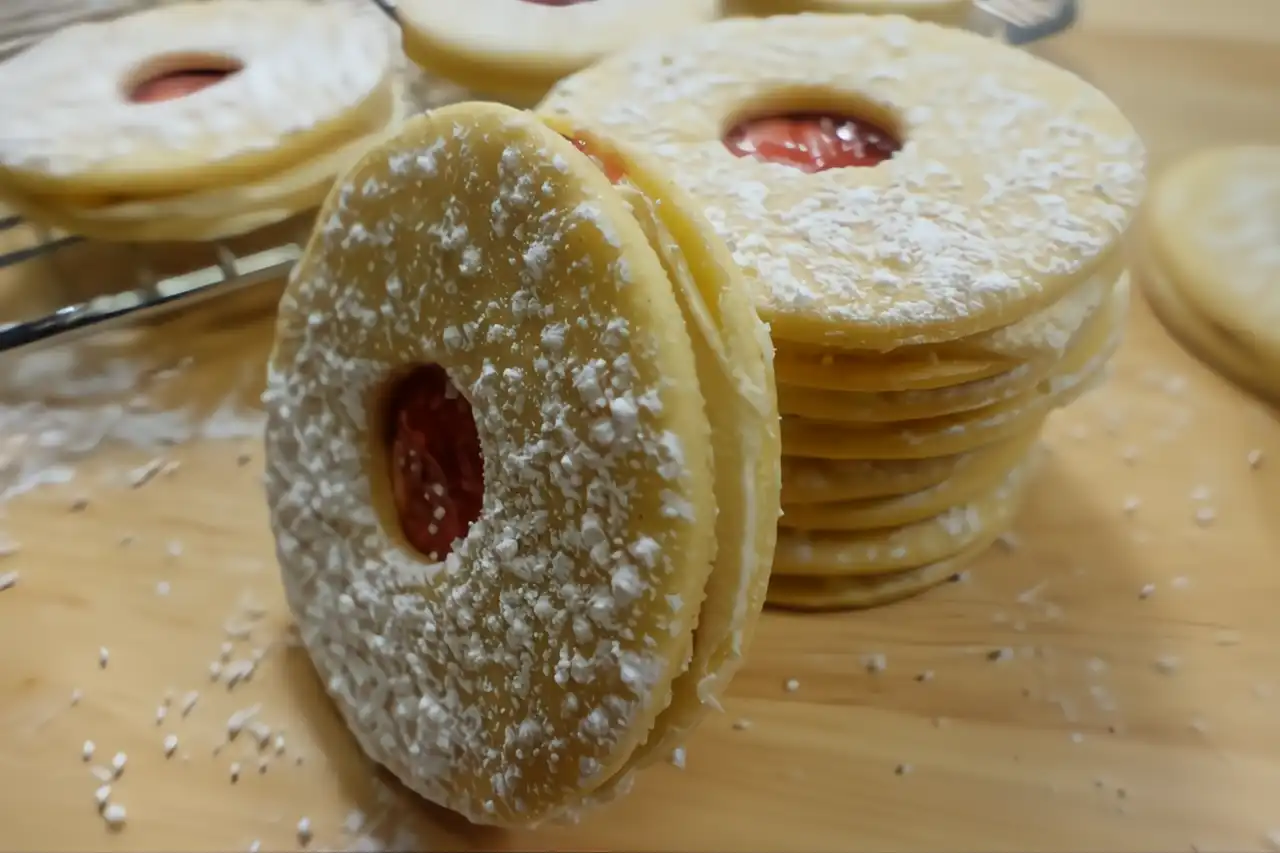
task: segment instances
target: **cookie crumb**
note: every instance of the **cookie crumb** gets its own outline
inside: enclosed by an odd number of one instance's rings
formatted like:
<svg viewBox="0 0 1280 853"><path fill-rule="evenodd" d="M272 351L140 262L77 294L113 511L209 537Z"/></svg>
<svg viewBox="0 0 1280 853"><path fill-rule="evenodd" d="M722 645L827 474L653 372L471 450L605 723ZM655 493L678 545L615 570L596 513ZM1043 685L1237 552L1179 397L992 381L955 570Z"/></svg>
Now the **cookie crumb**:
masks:
<svg viewBox="0 0 1280 853"><path fill-rule="evenodd" d="M863 656L862 661L864 668L871 673L877 673L885 671L887 667L887 657L881 653L874 653Z"/></svg>
<svg viewBox="0 0 1280 853"><path fill-rule="evenodd" d="M1014 657L1013 649L1006 647L992 650L987 653L987 659L994 662L1001 662L1009 660Z"/></svg>
<svg viewBox="0 0 1280 853"><path fill-rule="evenodd" d="M1156 590L1155 584L1147 583L1140 589L1138 597L1143 600L1148 599Z"/></svg>
<svg viewBox="0 0 1280 853"><path fill-rule="evenodd" d="M241 773L241 766L239 762L234 762L230 765L229 772L229 777L232 784L235 784L239 780Z"/></svg>
<svg viewBox="0 0 1280 853"><path fill-rule="evenodd" d="M296 828L297 839L302 846L307 846L312 838L312 830L310 818L303 816L298 822Z"/></svg>
<svg viewBox="0 0 1280 853"><path fill-rule="evenodd" d="M98 660L100 668L105 669L108 665L110 654L108 648L104 646L99 648L98 653Z"/></svg>
<svg viewBox="0 0 1280 853"><path fill-rule="evenodd" d="M82 760L86 762L90 761L93 757L96 750L96 744L91 740L85 740L82 746Z"/></svg>
<svg viewBox="0 0 1280 853"><path fill-rule="evenodd" d="M744 731L752 727L753 723L749 720L744 718L739 718L733 722L732 727L735 730L740 731Z"/></svg>
<svg viewBox="0 0 1280 853"><path fill-rule="evenodd" d="M1213 507L1203 506L1196 510L1194 518L1197 524L1202 527L1210 526L1216 519L1216 511Z"/></svg>
<svg viewBox="0 0 1280 853"><path fill-rule="evenodd" d="M192 690L185 694L180 705L180 712L182 717L187 717L197 704L199 697L199 691Z"/></svg>
<svg viewBox="0 0 1280 853"><path fill-rule="evenodd" d="M912 765L907 763L899 763L895 768L895 775L904 776L910 774L914 769Z"/></svg>
<svg viewBox="0 0 1280 853"><path fill-rule="evenodd" d="M1263 463L1264 455L1262 449L1251 449L1246 456L1246 460L1249 467L1253 470L1259 469ZM1280 844L1276 846L1280 849Z"/></svg>
<svg viewBox="0 0 1280 853"><path fill-rule="evenodd" d="M670 760L672 765L681 770L685 769L686 763L686 751L684 747L676 747L671 754Z"/></svg>
<svg viewBox="0 0 1280 853"><path fill-rule="evenodd" d="M117 803L111 803L103 809L103 817L109 828L114 829L122 828L127 819L127 812L124 806Z"/></svg>
<svg viewBox="0 0 1280 853"><path fill-rule="evenodd" d="M109 801L112 790L110 785L104 784L96 789L94 795L95 801L99 810L103 809Z"/></svg>
<svg viewBox="0 0 1280 853"><path fill-rule="evenodd" d="M931 682L934 678L934 670L924 670L915 676L915 680L922 683Z"/></svg>
<svg viewBox="0 0 1280 853"><path fill-rule="evenodd" d="M1155 666L1158 672L1168 675L1176 673L1179 669L1181 665L1181 660L1177 656L1171 655L1165 655L1157 658L1155 662Z"/></svg>
<svg viewBox="0 0 1280 853"><path fill-rule="evenodd" d="M166 758L172 757L178 746L178 737L174 734L169 734L164 738L163 745L164 754Z"/></svg>
<svg viewBox="0 0 1280 853"><path fill-rule="evenodd" d="M793 678L787 680L784 685L785 692L791 693L795 692L800 688L800 683L798 679Z"/></svg>
<svg viewBox="0 0 1280 853"><path fill-rule="evenodd" d="M11 571L0 574L0 592L14 588L17 584L19 579L19 573L16 571Z"/></svg>

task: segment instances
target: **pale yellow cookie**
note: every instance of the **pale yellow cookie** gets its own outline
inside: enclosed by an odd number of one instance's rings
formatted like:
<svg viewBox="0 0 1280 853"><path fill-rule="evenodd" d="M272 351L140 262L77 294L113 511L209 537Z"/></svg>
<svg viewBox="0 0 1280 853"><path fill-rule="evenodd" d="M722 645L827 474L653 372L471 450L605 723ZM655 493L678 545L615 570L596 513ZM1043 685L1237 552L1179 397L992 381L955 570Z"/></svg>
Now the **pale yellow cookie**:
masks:
<svg viewBox="0 0 1280 853"><path fill-rule="evenodd" d="M419 794L476 822L522 826L562 814L612 778L648 738L693 650L693 633L718 549L713 442L690 335L662 261L610 180L571 143L527 114L492 104L461 104L409 121L395 137L366 154L331 193L283 299L266 392L267 494L286 595L316 670L363 750Z"/></svg>
<svg viewBox="0 0 1280 853"><path fill-rule="evenodd" d="M1103 94L1062 68L972 33L895 16L802 15L720 21L616 54L556 85L539 109L546 113L587 116L663 159L674 180L694 194L748 276L759 311L778 341L878 350L957 340L1016 322L1053 304L1110 261L1142 197L1144 152L1131 124ZM778 128L801 114L823 114L802 127ZM762 121L775 127L758 135Z"/></svg>
<svg viewBox="0 0 1280 853"><path fill-rule="evenodd" d="M168 5L109 21L71 25L0 65L0 187L38 201L46 196L71 197L76 207L91 207L91 196L136 199L253 182L383 128L394 105L390 52L385 30L368 17L352 15L339 5L289 0L210 0ZM175 86L175 75L205 78L201 84Z"/></svg>
<svg viewBox="0 0 1280 853"><path fill-rule="evenodd" d="M957 26L964 25L973 9L972 0L724 0L725 13L729 15L771 15L813 12L905 15L916 19Z"/></svg>
<svg viewBox="0 0 1280 853"><path fill-rule="evenodd" d="M776 341L775 367L779 383L799 388L870 393L878 392L934 390L987 379L1010 371L1017 365L1008 359L986 358L945 358L936 352L916 351L901 359L892 354L881 357L865 353L854 355L847 351L814 347L800 347L793 351L788 341Z"/></svg>
<svg viewBox="0 0 1280 853"><path fill-rule="evenodd" d="M1220 362L1227 372L1243 377L1240 361L1253 364L1246 372L1256 374L1262 382L1249 381L1251 387L1269 388L1272 395L1280 393L1280 146L1244 146L1204 150L1174 165L1163 174L1153 188L1144 223L1144 259L1153 277L1163 279L1165 293L1174 297L1185 312L1213 331L1198 335L1202 342L1225 338L1231 343L1197 347L1197 352L1214 366ZM1238 355L1220 356L1231 350Z"/></svg>
<svg viewBox="0 0 1280 853"><path fill-rule="evenodd" d="M958 580L963 569L984 553L1005 531L992 526L965 551L933 564L888 574L814 577L774 575L771 579L768 600L769 606L806 611L865 609L894 603L922 593L951 580Z"/></svg>
<svg viewBox="0 0 1280 853"><path fill-rule="evenodd" d="M779 531L773 570L775 576L875 575L896 572L937 562L967 549L992 528L1004 529L1016 507L1029 476L1029 464L1010 470L994 488L966 503L957 505L934 517L898 527L864 530L803 530L783 529Z"/></svg>
<svg viewBox="0 0 1280 853"><path fill-rule="evenodd" d="M811 420L862 423L901 422L931 418L970 411L994 405L1020 397L1053 373L1059 361L1069 346L1108 334L1107 330L1118 324L1116 313L1124 310L1122 306L1115 306L1111 298L1112 288L1099 288L1100 300L1079 325L1075 324L1070 337L1055 342L1054 357L1047 351L1034 361L988 378L942 388L899 391L869 392L836 391L779 385L779 405L781 413Z"/></svg>
<svg viewBox="0 0 1280 853"><path fill-rule="evenodd" d="M996 486L1015 468L1026 460L1039 433L1039 424L1034 430L1002 445L997 445L980 466L968 465L938 484L919 491L901 495L823 503L804 503L787 506L780 522L782 527L794 530L857 531L888 528L918 522L944 513L951 508L963 504Z"/></svg>
<svg viewBox="0 0 1280 853"><path fill-rule="evenodd" d="M786 512L797 505L832 503L909 495L939 485L954 477L968 477L972 471L986 469L1011 446L1034 439L1036 430L966 453L932 458L872 460L834 460L784 456L782 460L782 503Z"/></svg>
<svg viewBox="0 0 1280 853"><path fill-rule="evenodd" d="M399 0L397 7L406 55L423 68L465 87L524 107L536 103L558 80L633 42L669 34L682 28L712 20L718 12L715 0L488 0Z"/></svg>
<svg viewBox="0 0 1280 853"><path fill-rule="evenodd" d="M671 702L656 721L648 739L632 755L623 770L586 799L595 804L625 791L629 772L665 758L710 710L720 710L719 699L745 658L766 594L777 535L780 484L780 435L772 365L772 347L767 330L754 311L738 271L722 243L705 239L705 223L681 192L639 158L620 150L586 127L553 118L546 123L596 159L614 180L620 195L655 248L671 282L691 336L698 375L712 434L717 506L715 563L701 606L689 665L673 684Z"/></svg>
<svg viewBox="0 0 1280 853"><path fill-rule="evenodd" d="M1122 279L1111 299L1116 303L1115 320L1088 337L1056 367L1052 375L1026 395L977 410L900 424L865 424L829 422L783 417L783 454L824 459L902 459L925 458L963 453L1029 430L1052 410L1066 405L1100 381L1109 360L1121 343L1129 296L1128 276Z"/></svg>

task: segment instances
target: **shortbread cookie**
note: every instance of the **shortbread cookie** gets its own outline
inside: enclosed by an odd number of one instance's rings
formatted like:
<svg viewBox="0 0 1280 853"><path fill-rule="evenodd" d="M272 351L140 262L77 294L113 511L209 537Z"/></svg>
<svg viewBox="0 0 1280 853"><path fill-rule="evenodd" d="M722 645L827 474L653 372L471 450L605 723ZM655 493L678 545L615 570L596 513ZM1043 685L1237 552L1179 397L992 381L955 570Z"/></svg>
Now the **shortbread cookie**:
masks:
<svg viewBox="0 0 1280 853"><path fill-rule="evenodd" d="M160 7L110 21L72 25L0 65L0 187L35 199L57 195L78 208L254 182L382 129L394 107L386 33L369 18L351 15L339 6L291 0L208 0Z"/></svg>
<svg viewBox="0 0 1280 853"><path fill-rule="evenodd" d="M779 385L779 404L782 414L822 421L869 423L912 421L971 411L1005 402L1022 396L1053 373L1059 360L1072 343L1087 345L1089 341L1102 338L1123 321L1128 295L1123 296L1124 305L1114 304L1111 289L1103 289L1101 310L1091 310L1084 326L1077 329L1070 339L1055 342L1056 357L1045 356L992 377L938 389L874 392L836 391Z"/></svg>
<svg viewBox="0 0 1280 853"><path fill-rule="evenodd" d="M919 522L944 513L955 506L964 504L995 487L1006 478L1010 471L1025 462L1040 431L1038 424L1035 429L1002 445L997 445L980 466L966 466L938 484L916 492L885 497L822 503L804 503L787 506L780 522L782 527L794 530L858 531L880 529Z"/></svg>
<svg viewBox="0 0 1280 853"><path fill-rule="evenodd" d="M773 576L837 576L885 574L935 563L965 550L977 542L992 528L1004 529L1017 504L1028 478L1028 467L1020 466L1008 472L996 487L966 503L955 506L932 518L898 527L846 531L781 529L779 533L773 571Z"/></svg>
<svg viewBox="0 0 1280 853"><path fill-rule="evenodd" d="M625 771L647 740L691 726L703 711L700 688L722 690L754 622L770 562L777 506L776 429L765 336L756 318L731 296L743 288L723 249L685 242L705 230L680 195L636 162L590 137L570 141L532 116L493 104L460 104L411 120L394 138L365 155L330 195L282 302L267 391L267 490L286 594L312 659L362 748L418 793L479 823L530 825L586 804Z"/></svg>
<svg viewBox="0 0 1280 853"><path fill-rule="evenodd" d="M1153 188L1143 227L1143 263L1149 288L1158 290L1152 300L1166 307L1167 320L1174 317L1168 306L1176 302L1179 319L1172 319L1202 358L1253 388L1280 396L1280 145L1210 149L1191 156L1167 170Z"/></svg>
<svg viewBox="0 0 1280 853"><path fill-rule="evenodd" d="M963 552L930 565L887 574L873 575L838 575L809 577L775 575L771 578L768 603L773 607L810 611L865 609L894 603L925 592L950 580L959 580L961 571L988 550L1005 531L992 526Z"/></svg>
<svg viewBox="0 0 1280 853"><path fill-rule="evenodd" d="M520 105L534 105L558 80L635 41L667 34L717 17L717 0L468 0L464 2L442 2L438 0L399 0L397 7L406 55L423 68L470 89Z"/></svg>
<svg viewBox="0 0 1280 853"><path fill-rule="evenodd" d="M997 358L945 358L935 352L915 352L902 359L891 354L882 357L870 354L859 354L833 349L822 352L813 347L801 347L793 351L787 341L776 341L775 368L779 383L793 387L862 393L934 390L988 379L1008 372L1017 365L1010 360Z"/></svg>
<svg viewBox="0 0 1280 853"><path fill-rule="evenodd" d="M873 460L834 460L784 456L782 460L782 503L787 513L797 505L831 503L895 497L920 492L939 485L954 477L967 477L971 471L988 468L1013 445L1034 439L1034 431L971 452L934 458Z"/></svg>
<svg viewBox="0 0 1280 853"><path fill-rule="evenodd" d="M815 421L792 417L783 418L783 451L785 455L829 459L901 459L926 458L962 453L1028 431L1052 410L1066 405L1091 388L1104 374L1108 362L1121 343L1129 298L1128 276L1124 276L1112 297L1115 307L1114 321L1094 333L1060 363L1051 376L1025 396L961 414L895 424L871 425Z"/></svg>
<svg viewBox="0 0 1280 853"><path fill-rule="evenodd" d="M1016 322L1052 305L1109 261L1142 197L1144 152L1132 126L1104 95L1062 68L975 34L896 16L804 15L720 21L614 55L558 84L539 108L546 113L589 116L663 159L673 178L695 196L748 275L757 304L777 341L877 350L957 340Z"/></svg>
<svg viewBox="0 0 1280 853"><path fill-rule="evenodd" d="M972 0L724 0L725 13L732 15L771 15L813 12L872 14L894 14L956 26L965 25L973 7Z"/></svg>

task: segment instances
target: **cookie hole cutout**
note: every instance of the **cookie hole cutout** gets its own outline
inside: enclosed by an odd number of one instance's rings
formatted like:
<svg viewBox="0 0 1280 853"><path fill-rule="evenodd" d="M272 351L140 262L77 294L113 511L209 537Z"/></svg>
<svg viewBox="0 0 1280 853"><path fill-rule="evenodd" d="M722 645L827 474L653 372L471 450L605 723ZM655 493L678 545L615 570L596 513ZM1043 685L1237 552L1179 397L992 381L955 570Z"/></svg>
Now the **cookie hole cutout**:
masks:
<svg viewBox="0 0 1280 853"><path fill-rule="evenodd" d="M124 94L129 102L140 104L165 102L183 98L218 84L242 71L244 66L240 61L230 57L207 54L184 53L159 56L145 62L129 76L124 86Z"/></svg>
<svg viewBox="0 0 1280 853"><path fill-rule="evenodd" d="M381 417L390 495L400 533L409 546L434 563L446 559L456 540L465 536L481 513L484 493L484 468L476 422L469 402L452 382L445 370L437 365L421 365L408 370L389 385Z"/></svg>
<svg viewBox="0 0 1280 853"><path fill-rule="evenodd" d="M890 159L902 148L903 140L895 122L885 111L868 105L836 106L829 96L786 93L765 100L735 119L722 137L723 145L735 156L788 166L810 174L841 168L871 168Z"/></svg>

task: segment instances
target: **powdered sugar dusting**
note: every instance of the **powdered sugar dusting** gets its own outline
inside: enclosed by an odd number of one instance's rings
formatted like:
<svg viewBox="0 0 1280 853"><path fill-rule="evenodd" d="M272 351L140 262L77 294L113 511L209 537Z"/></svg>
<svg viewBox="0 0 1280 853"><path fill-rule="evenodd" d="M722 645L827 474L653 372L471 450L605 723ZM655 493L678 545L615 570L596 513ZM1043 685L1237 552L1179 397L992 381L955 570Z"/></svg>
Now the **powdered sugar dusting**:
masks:
<svg viewBox="0 0 1280 853"><path fill-rule="evenodd" d="M632 281L621 224L611 220L603 200L566 188L550 152L538 148L554 136L527 117L503 107L435 112L380 162L366 162L351 173L323 210L320 227L283 300L277 351L268 377L267 489L286 592L308 650L364 749L418 792L479 822L530 822L554 813L616 770L669 696L670 680L689 650L693 611L707 572L683 564L709 545L708 486L688 471L710 464L686 427L692 393L669 353L670 329L634 325L629 317L652 297ZM397 368L422 362L439 363L472 404L484 457L486 491L482 515L443 563L428 564L402 548L373 507L381 485L371 458L371 400ZM492 272L482 280L464 259L474 256Z"/></svg>
<svg viewBox="0 0 1280 853"><path fill-rule="evenodd" d="M854 346L949 340L1007 324L1053 301L1119 240L1144 188L1142 146L1128 122L1101 93L1057 67L978 36L900 17L798 15L759 20L727 20L615 56L558 84L541 109L591 118L663 159L678 181L701 199L710 220L756 285L756 301L778 338L804 340L823 333ZM735 114L786 89L798 89L853 104L869 104L897 119L905 145L894 158L873 169L837 169L810 175L786 167L733 157L720 142L721 130Z"/></svg>
<svg viewBox="0 0 1280 853"><path fill-rule="evenodd" d="M361 102L388 78L390 55L385 29L371 18L351 15L336 4L317 4L297 0L231 0L153 9L113 21L79 24L66 28L0 66L0 112L7 117L0 135L0 165L60 176L113 167L154 168L157 156L198 152L206 163L277 148L282 137L309 130ZM245 65L239 73L194 95L158 104L132 104L121 95L123 84L147 59L176 53L234 58ZM93 75L82 74L86 61L96 69Z"/></svg>

